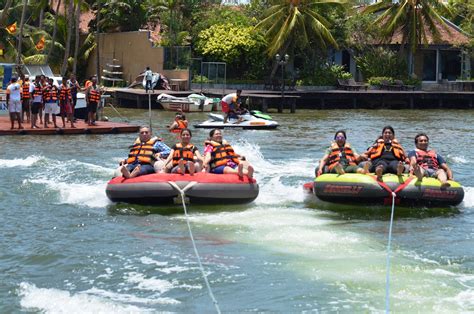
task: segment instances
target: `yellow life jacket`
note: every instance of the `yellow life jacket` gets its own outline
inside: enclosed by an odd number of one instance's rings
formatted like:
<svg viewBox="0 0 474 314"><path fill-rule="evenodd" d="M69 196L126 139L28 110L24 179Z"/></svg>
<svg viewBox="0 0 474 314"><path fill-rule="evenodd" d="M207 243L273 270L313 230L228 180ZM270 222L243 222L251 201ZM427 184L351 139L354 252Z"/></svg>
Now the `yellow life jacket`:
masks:
<svg viewBox="0 0 474 314"><path fill-rule="evenodd" d="M159 139L156 137L151 138L148 142L141 142L139 136L130 148L130 152L127 159L127 164L131 164L137 161L141 164L153 164L156 159L154 156L154 152L153 147L154 145Z"/></svg>
<svg viewBox="0 0 474 314"><path fill-rule="evenodd" d="M179 162L179 160L183 159L185 161L189 161L193 162L194 160L194 150L195 146L193 144L189 144L184 147L183 147L181 143L177 143L176 146L175 144L176 148L174 151L172 162L173 166L177 166Z"/></svg>
<svg viewBox="0 0 474 314"><path fill-rule="evenodd" d="M213 169L220 166L227 165L227 162L230 158L234 163L239 164L239 161L231 145L230 145L226 143L220 143L212 141L210 143L213 147L213 149L211 153L211 158L210 165L211 169Z"/></svg>
<svg viewBox="0 0 474 314"><path fill-rule="evenodd" d="M329 155L328 163L327 164L329 169L333 169L340 160L342 155L342 151L344 151L346 157L349 163L349 165L356 165L356 161L353 150L352 149L350 145L351 144L345 143L344 147L339 147L337 143L333 142L331 146L331 152Z"/></svg>

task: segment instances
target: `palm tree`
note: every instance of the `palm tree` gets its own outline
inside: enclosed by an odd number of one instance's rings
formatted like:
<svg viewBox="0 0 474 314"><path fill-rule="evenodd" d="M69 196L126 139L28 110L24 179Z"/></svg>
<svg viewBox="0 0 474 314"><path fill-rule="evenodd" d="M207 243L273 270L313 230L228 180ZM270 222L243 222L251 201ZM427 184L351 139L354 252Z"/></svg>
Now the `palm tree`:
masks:
<svg viewBox="0 0 474 314"><path fill-rule="evenodd" d="M440 38L440 34L437 25L447 28L448 27L438 12L448 12L447 8L440 0L401 0L397 3L387 0L368 6L363 12L367 14L382 12L375 20L375 24L380 26L383 38L383 42L390 42L395 33L399 32L402 36L401 47L400 51L402 52L405 46L408 46L409 57L408 64L410 74L414 74L414 55L419 45L428 43L428 33L433 37L434 41Z"/></svg>
<svg viewBox="0 0 474 314"><path fill-rule="evenodd" d="M59 9L61 4L61 0L58 0L55 12L54 22L53 35L52 33L51 45L46 58L46 63L48 63L48 61L50 58L53 50L55 46L56 37L57 33L58 23L59 13Z"/></svg>
<svg viewBox="0 0 474 314"><path fill-rule="evenodd" d="M80 28L79 30L80 24L81 8L82 4L82 0L77 0L75 14L75 45L74 49L73 66L73 73L76 74L77 66L77 61L79 49L80 39Z"/></svg>
<svg viewBox="0 0 474 314"><path fill-rule="evenodd" d="M20 30L19 32L17 53L16 64L18 64L19 65L21 61L22 47L23 39L23 32L25 19L27 4L28 4L28 0L23 0L23 4L21 17L20 24Z"/></svg>
<svg viewBox="0 0 474 314"><path fill-rule="evenodd" d="M294 45L297 41L304 46L310 45L310 38L314 39L324 48L329 44L337 48L337 44L329 29L329 22L317 9L322 6L331 7L340 6L342 2L335 0L272 0L273 5L268 8L264 13L264 19L257 24L255 28L264 30L269 45L267 51L268 55L272 58L278 51L282 56L286 53L290 45ZM277 64L275 62L271 75L272 78L277 70Z"/></svg>
<svg viewBox="0 0 474 314"><path fill-rule="evenodd" d="M73 0L69 0L68 3L67 18L67 22L68 26L66 43L64 56L62 65L61 70L61 76L63 76L66 74L71 45L72 34L74 22L73 18L74 12L74 5Z"/></svg>
<svg viewBox="0 0 474 314"><path fill-rule="evenodd" d="M2 27L6 26L6 19L7 21L9 11L11 6L13 2L13 0L7 0L7 1L1 13L0 18L0 26Z"/></svg>

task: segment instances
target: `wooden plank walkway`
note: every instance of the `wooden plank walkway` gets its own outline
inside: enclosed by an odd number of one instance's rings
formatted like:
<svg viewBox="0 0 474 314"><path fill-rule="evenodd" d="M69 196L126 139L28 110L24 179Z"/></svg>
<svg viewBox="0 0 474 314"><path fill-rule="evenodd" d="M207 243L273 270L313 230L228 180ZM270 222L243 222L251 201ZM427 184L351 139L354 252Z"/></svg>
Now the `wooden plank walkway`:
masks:
<svg viewBox="0 0 474 314"><path fill-rule="evenodd" d="M129 133L133 133L138 132L139 126L125 123L98 121L96 126L88 126L83 120L75 122L76 128L70 128L70 124L66 124L66 128L54 128L50 123L48 128L37 128L33 129L30 127L30 123L22 123L24 129L18 129L18 123L14 122L15 129L11 129L11 123L8 115L2 115L0 118L0 135L66 135L89 134L106 134ZM57 122L58 126L62 126L62 122L60 117L57 117Z"/></svg>

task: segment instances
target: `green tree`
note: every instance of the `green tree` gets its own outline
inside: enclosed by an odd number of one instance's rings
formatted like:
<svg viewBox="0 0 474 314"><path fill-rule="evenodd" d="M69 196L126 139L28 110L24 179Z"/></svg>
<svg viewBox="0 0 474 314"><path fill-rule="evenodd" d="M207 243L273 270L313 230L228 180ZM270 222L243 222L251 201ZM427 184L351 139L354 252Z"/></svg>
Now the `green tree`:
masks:
<svg viewBox="0 0 474 314"><path fill-rule="evenodd" d="M375 19L375 24L380 26L383 42L390 42L395 33L400 32L402 36L401 45L401 52L407 45L409 54L408 66L410 74L413 74L414 68L414 55L419 45L428 43L428 33L432 36L435 42L441 37L437 25L448 28L439 12L448 12L447 8L440 0L401 0L397 3L388 0L384 0L367 7L363 12L367 14L377 13L381 12L379 16Z"/></svg>

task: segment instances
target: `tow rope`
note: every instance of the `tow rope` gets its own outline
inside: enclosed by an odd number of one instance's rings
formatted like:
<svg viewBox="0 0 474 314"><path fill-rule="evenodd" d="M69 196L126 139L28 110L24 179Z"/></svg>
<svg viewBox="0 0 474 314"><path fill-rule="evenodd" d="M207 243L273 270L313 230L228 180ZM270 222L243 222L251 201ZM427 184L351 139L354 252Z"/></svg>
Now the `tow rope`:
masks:
<svg viewBox="0 0 474 314"><path fill-rule="evenodd" d="M377 180L377 179L374 175L373 179L374 178L378 184L392 196L391 205L391 214L390 219L388 240L387 249L386 272L386 293L385 297L386 305L386 313L388 314L390 311L390 265L391 245L393 224L395 207L396 200L398 192L402 191L413 179L413 177L410 177L406 180L393 191L391 189L388 185L383 182Z"/></svg>
<svg viewBox="0 0 474 314"><path fill-rule="evenodd" d="M182 189L173 181L168 181L169 184L180 193L183 208L185 215L189 233L193 246L200 270L204 279L210 297L215 307L218 314L222 314L221 313L217 300L215 298L204 270L195 242L192 232L186 205L185 200L185 192L193 186L199 182L194 181L190 182Z"/></svg>

